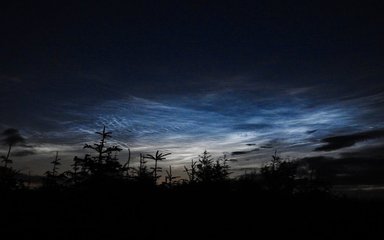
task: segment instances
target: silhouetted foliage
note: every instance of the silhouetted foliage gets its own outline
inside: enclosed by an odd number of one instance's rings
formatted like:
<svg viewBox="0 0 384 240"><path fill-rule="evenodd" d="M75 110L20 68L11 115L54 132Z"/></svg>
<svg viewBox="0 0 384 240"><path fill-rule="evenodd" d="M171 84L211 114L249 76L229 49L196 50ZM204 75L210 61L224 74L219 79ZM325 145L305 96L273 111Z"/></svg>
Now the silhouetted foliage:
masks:
<svg viewBox="0 0 384 240"><path fill-rule="evenodd" d="M19 143L26 141L20 134L18 130L13 128L10 128L3 131L2 135L3 139L1 141L4 145L8 146L7 154L5 156L1 156L4 166L0 168L0 190L5 191L11 190L15 190L23 187L23 181L19 177L19 172L11 167L7 166L13 162L10 157L11 153L12 147Z"/></svg>
<svg viewBox="0 0 384 240"><path fill-rule="evenodd" d="M133 167L133 171L135 174L134 178L136 182L145 185L151 185L155 184L156 180L154 177L153 172L149 171L147 165L146 166L147 161L144 159L146 159L143 154L140 154L139 163L139 165L137 169Z"/></svg>
<svg viewBox="0 0 384 240"><path fill-rule="evenodd" d="M73 159L73 163L70 165L72 168L72 170L67 170L64 174L67 178L67 184L71 185L72 184L77 184L83 182L88 179L91 175L91 167L89 167L94 165L93 160L89 154L85 154L84 158L80 158L76 155Z"/></svg>
<svg viewBox="0 0 384 240"><path fill-rule="evenodd" d="M176 179L180 178L180 176L174 176L172 173L172 168L173 167L169 166L169 170L166 170L165 183L168 187L172 187L172 186L175 182Z"/></svg>
<svg viewBox="0 0 384 240"><path fill-rule="evenodd" d="M228 164L228 160L226 155L222 155L224 156L218 158L215 163L214 166L214 173L216 181L218 181L227 180L232 172L229 172L230 167Z"/></svg>
<svg viewBox="0 0 384 240"><path fill-rule="evenodd" d="M186 172L190 183L192 183L196 182L197 177L196 176L197 166L197 162L195 162L192 158L190 168L186 168L188 167L184 166L184 172Z"/></svg>
<svg viewBox="0 0 384 240"><path fill-rule="evenodd" d="M7 191L19 189L23 186L23 184L18 177L19 173L20 172L10 167L8 167L0 166L0 191Z"/></svg>
<svg viewBox="0 0 384 240"><path fill-rule="evenodd" d="M75 156L70 170L65 172L65 178L59 172L60 160L58 152L52 162L52 169L46 173L42 190L23 189L23 185L19 178L20 173L9 167L0 166L0 191L9 197L1 198L3 206L11 206L2 219L11 219L15 222L28 223L34 228L54 232L77 231L97 239L102 232L106 238L120 234L125 237L157 237L160 228L163 232L187 232L197 239L201 236L201 232L195 230L188 232L195 223L195 216L204 216L200 221L213 227L205 229L217 238L232 236L238 238L245 231L243 238L254 232L255 225L270 235L276 230L276 218L285 223L277 229L285 234L292 233L302 234L306 231L311 232L324 222L319 217L332 215L338 217L328 227L342 223L346 226L364 226L370 230L365 220L356 225L349 217L354 216L353 210L358 206L362 219L374 219L384 212L384 206L377 215L373 210L381 209L372 207L369 214L362 214L368 205L348 205L340 214L331 215L348 201L329 197L330 193L326 185L317 177L316 170L306 165L301 161L284 161L275 151L270 162L257 171L245 174L235 179L229 179L231 172L225 155L215 159L206 151L199 155L198 161L191 161L190 166L184 168L189 180L184 182L174 175L175 169L168 166L163 184L157 185L160 169L157 163L166 159L169 154L158 151L153 155L140 155L138 166L131 164L130 149L126 163L122 165L118 162L117 155L121 150L117 147L108 145L106 140L111 137L111 133L104 130L97 133L102 139L91 146L86 144L85 149L91 149L94 154L86 154L83 158ZM6 221L0 225L6 229L18 230L16 226ZM227 227L222 224L223 219L236 219ZM154 161L154 167L147 167L148 158ZM181 213L184 221L174 221ZM156 209L149 207L156 199ZM162 220L154 220L154 216L162 216ZM127 235L127 226L134 230Z"/></svg>
<svg viewBox="0 0 384 240"><path fill-rule="evenodd" d="M230 173L229 170L229 165L227 164L228 160L225 155L215 161L213 159L211 155L205 150L202 155L199 155L199 159L197 164L195 173L196 175L196 180L199 182L207 183L212 182L218 182L223 181L228 179ZM192 174L192 170L190 170L191 172L190 173ZM192 168L193 170L193 165Z"/></svg>
<svg viewBox="0 0 384 240"><path fill-rule="evenodd" d="M155 166L152 168L153 172L154 180L157 181L157 180L160 176L157 175L157 172L161 172L162 170L162 168L160 167L158 167L158 161L162 161L166 159L166 156L170 155L172 153L162 153L158 151L156 151L155 155L147 154L146 157L147 158L151 159L155 161Z"/></svg>
<svg viewBox="0 0 384 240"><path fill-rule="evenodd" d="M56 152L55 159L51 162L52 166L52 171L47 171L45 174L46 176L44 180L44 187L49 188L58 188L64 181L66 177L65 173L63 174L59 174L58 171L59 166L61 165L59 156L58 152Z"/></svg>
<svg viewBox="0 0 384 240"><path fill-rule="evenodd" d="M73 162L70 166L72 167L72 170L67 171L64 173L68 178L69 181L67 182L70 184L75 184L75 185L79 183L86 173L81 169L83 159L81 159L76 156L75 156L73 160Z"/></svg>
<svg viewBox="0 0 384 240"><path fill-rule="evenodd" d="M281 157L277 154L276 150L273 156L272 154L272 159L270 163L261 168L261 174L264 180L264 186L269 190L274 192L287 193L293 193L295 185L295 180L297 165L295 162L286 161L281 159Z"/></svg>
<svg viewBox="0 0 384 240"><path fill-rule="evenodd" d="M277 153L276 150L273 156L272 154L272 159L270 163L261 168L261 175L263 182L263 187L267 190L275 193L286 194L295 194L301 195L306 194L329 195L330 191L330 185L327 183L316 178L315 169L309 169L305 166L299 163L301 162L283 160Z"/></svg>
<svg viewBox="0 0 384 240"><path fill-rule="evenodd" d="M6 129L2 134L3 137L2 142L2 143L8 146L8 151L6 156L4 156L0 157L4 160L1 161L4 162L4 166L7 167L8 164L12 163L12 161L10 158L11 150L13 146L19 143L24 142L25 139L21 136L18 130L13 128L8 128L10 129Z"/></svg>
<svg viewBox="0 0 384 240"><path fill-rule="evenodd" d="M325 179L319 177L316 169L313 168L309 165L304 162L299 162L298 165L296 173L296 182L297 182L296 186L296 190L298 194L304 194L308 195L309 194L313 195L316 194L320 194L324 195L326 194L330 195L331 188L331 184Z"/></svg>
<svg viewBox="0 0 384 240"><path fill-rule="evenodd" d="M107 139L112 137L112 132L106 132L104 125L102 132L97 132L95 133L101 136L99 143L95 143L92 145L86 144L83 149L90 149L96 152L96 156L86 155L82 162L84 171L88 173L92 176L100 176L119 177L123 177L123 171L122 166L118 160L117 155L122 149L117 146L107 146Z"/></svg>

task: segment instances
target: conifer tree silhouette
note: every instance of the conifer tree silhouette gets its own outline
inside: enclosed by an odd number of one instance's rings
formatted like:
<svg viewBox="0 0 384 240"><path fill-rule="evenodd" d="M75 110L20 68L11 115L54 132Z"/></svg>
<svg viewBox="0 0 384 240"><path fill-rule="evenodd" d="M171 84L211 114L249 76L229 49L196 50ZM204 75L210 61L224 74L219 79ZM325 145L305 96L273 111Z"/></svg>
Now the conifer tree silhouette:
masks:
<svg viewBox="0 0 384 240"><path fill-rule="evenodd" d="M146 164L148 162L144 159L146 159L144 155L140 153L139 165L137 169L136 168L132 168L133 172L137 175L132 177L137 181L137 183L145 185L151 185L155 183L156 182L154 178L153 173L149 171Z"/></svg>
<svg viewBox="0 0 384 240"><path fill-rule="evenodd" d="M74 184L77 184L79 181L79 172L81 164L81 159L76 156L75 156L73 160L73 164L71 164L72 169L73 171L68 173L71 173L71 176Z"/></svg>
<svg viewBox="0 0 384 240"><path fill-rule="evenodd" d="M58 150L56 153L55 160L51 162L53 164L52 175L53 177L57 176L58 171L56 170L58 170L58 166L62 164L58 161L62 160L58 157Z"/></svg>
<svg viewBox="0 0 384 240"><path fill-rule="evenodd" d="M162 153L158 151L156 151L155 155L147 154L146 157L147 158L151 159L155 161L155 165L153 169L154 180L157 181L157 180L159 176L157 176L157 172L163 170L159 167L158 166L158 161L162 161L166 159L166 156L170 155L172 153Z"/></svg>
<svg viewBox="0 0 384 240"><path fill-rule="evenodd" d="M213 159L211 155L205 150L202 155L199 155L199 158L197 166L197 170L196 174L197 178L200 182L209 182L213 180Z"/></svg>
<svg viewBox="0 0 384 240"><path fill-rule="evenodd" d="M101 136L99 143L94 143L93 145L85 144L84 149L90 149L96 152L96 156L88 157L84 159L84 166L91 175L107 175L116 177L122 175L122 166L119 162L117 157L117 153L121 151L122 149L115 145L111 146L106 146L107 139L112 137L112 132L106 132L106 127L104 126L102 132L97 132L95 133Z"/></svg>
<svg viewBox="0 0 384 240"><path fill-rule="evenodd" d="M196 180L197 162L195 162L192 158L190 168L186 168L188 167L184 166L184 172L186 172L188 177L188 179L190 183L194 183Z"/></svg>
<svg viewBox="0 0 384 240"><path fill-rule="evenodd" d="M60 162L59 153L60 152L56 151L55 159L51 162L52 166L52 171L48 171L45 173L46 177L45 182L45 186L51 188L60 186L59 185L59 180L65 176L66 175L59 175L58 173L58 169L61 164Z"/></svg>
<svg viewBox="0 0 384 240"><path fill-rule="evenodd" d="M173 184L176 178L177 179L181 177L179 176L174 176L172 173L172 168L173 167L169 166L169 170L166 170L166 174L167 174L165 177L165 183L170 187L172 187Z"/></svg>
<svg viewBox="0 0 384 240"><path fill-rule="evenodd" d="M196 177L197 181L202 182L216 182L223 181L227 179L230 173L229 171L228 171L230 167L227 163L228 161L225 155L215 161L214 160L207 150L205 150L202 155L199 155L199 158L198 163L196 166Z"/></svg>
<svg viewBox="0 0 384 240"><path fill-rule="evenodd" d="M218 158L215 163L214 166L214 177L216 181L222 181L228 179L229 175L233 172L229 172L230 167L228 164L228 160L226 155L224 154L223 156Z"/></svg>

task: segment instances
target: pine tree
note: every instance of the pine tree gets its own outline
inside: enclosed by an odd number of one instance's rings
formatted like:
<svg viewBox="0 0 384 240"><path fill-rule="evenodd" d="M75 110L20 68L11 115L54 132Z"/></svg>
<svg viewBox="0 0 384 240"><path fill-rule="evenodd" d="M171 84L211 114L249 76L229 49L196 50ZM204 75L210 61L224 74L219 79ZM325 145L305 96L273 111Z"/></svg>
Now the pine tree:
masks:
<svg viewBox="0 0 384 240"><path fill-rule="evenodd" d="M196 182L196 180L197 162L195 162L192 158L190 168L186 168L188 167L184 166L184 172L186 172L188 177L189 182L192 183Z"/></svg>
<svg viewBox="0 0 384 240"><path fill-rule="evenodd" d="M137 173L135 174L137 175L133 177L136 181L138 183L144 185L153 185L155 182L155 180L153 176L153 173L149 171L146 164L148 162L144 159L146 159L144 155L140 153L139 167L136 169L137 168L132 168L133 172Z"/></svg>
<svg viewBox="0 0 384 240"><path fill-rule="evenodd" d="M61 181L64 176L65 175L59 175L58 172L59 165L61 165L60 161L59 154L60 153L56 152L55 159L51 162L52 166L52 171L48 171L45 173L46 177L45 179L45 183L44 183L46 187L51 188L58 187L59 185L60 179Z"/></svg>
<svg viewBox="0 0 384 240"><path fill-rule="evenodd" d="M215 161L214 160L207 150L205 150L202 155L199 155L199 158L198 163L196 166L196 180L199 182L206 182L204 183L213 182L218 182L226 180L230 174L229 169L230 168L226 161L228 161L225 155Z"/></svg>
<svg viewBox="0 0 384 240"><path fill-rule="evenodd" d="M171 186L173 185L175 180L181 177L179 176L174 176L172 173L172 168L173 167L169 166L169 170L166 170L166 174L167 174L165 177L165 185L166 183L169 187L173 187Z"/></svg>
<svg viewBox="0 0 384 240"><path fill-rule="evenodd" d="M198 160L196 176L199 182L209 182L213 181L213 159L211 155L205 150L202 155L199 155L199 159Z"/></svg>
<svg viewBox="0 0 384 240"><path fill-rule="evenodd" d="M123 173L122 166L119 162L117 157L117 153L121 151L122 149L115 145L111 146L107 146L107 139L112 137L112 132L106 132L104 125L102 132L97 132L95 133L101 136L99 143L94 143L93 145L85 144L84 149L90 149L96 152L96 155L84 159L83 166L91 175L101 175L108 176L121 177Z"/></svg>
<svg viewBox="0 0 384 240"><path fill-rule="evenodd" d="M156 151L155 155L147 154L146 157L147 158L151 159L155 161L155 165L153 169L153 174L155 182L161 176L157 176L157 172L163 170L159 167L158 166L158 161L162 161L166 159L166 156L170 155L172 153L162 153L158 151Z"/></svg>

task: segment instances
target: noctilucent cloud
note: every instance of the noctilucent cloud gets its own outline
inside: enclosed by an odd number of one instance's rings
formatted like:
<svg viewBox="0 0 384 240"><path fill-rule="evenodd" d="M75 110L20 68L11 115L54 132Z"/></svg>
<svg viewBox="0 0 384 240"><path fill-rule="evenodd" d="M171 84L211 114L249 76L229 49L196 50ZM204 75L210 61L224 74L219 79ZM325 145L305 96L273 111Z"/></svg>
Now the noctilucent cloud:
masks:
<svg viewBox="0 0 384 240"><path fill-rule="evenodd" d="M59 151L65 168L74 156L87 153L81 146L98 140L94 133L105 125L113 134L112 143L122 146L121 160L126 159L128 147L136 157L139 152L149 153L159 150L172 153L165 164L180 168L206 149L215 156L226 154L233 169L242 171L256 167L268 160L276 148L283 157L294 159L303 157L324 156L338 157L353 152L362 152L369 146L383 146L384 112L384 89L383 4L379 2L338 4L321 1L312 5L265 1L250 1L227 3L212 1L134 1L102 4L66 1L62 3L7 3L1 11L0 66L0 125L2 129L17 128L27 139L26 144L15 148L13 155L15 166L40 174L46 171L55 151ZM334 140L329 137L345 136Z"/></svg>

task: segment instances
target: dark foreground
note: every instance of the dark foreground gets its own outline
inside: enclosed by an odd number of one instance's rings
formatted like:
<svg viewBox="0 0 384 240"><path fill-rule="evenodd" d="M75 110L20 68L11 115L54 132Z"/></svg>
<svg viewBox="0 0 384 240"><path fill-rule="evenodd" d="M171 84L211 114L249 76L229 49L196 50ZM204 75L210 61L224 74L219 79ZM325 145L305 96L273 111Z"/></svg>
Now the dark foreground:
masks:
<svg viewBox="0 0 384 240"><path fill-rule="evenodd" d="M92 188L83 188L60 190L19 191L1 195L1 219L0 226L2 235L7 237L1 239L31 238L72 239L188 239L262 239L266 237L288 237L312 239L325 239L336 236L340 237L359 236L368 238L376 235L383 236L384 230L384 201L358 201L321 193L314 193L298 196L280 194L260 191L249 186L237 186L235 190L230 185L195 186L190 185L169 189L164 187L152 188L143 188L139 186L100 186ZM128 191L121 191L124 187Z"/></svg>

